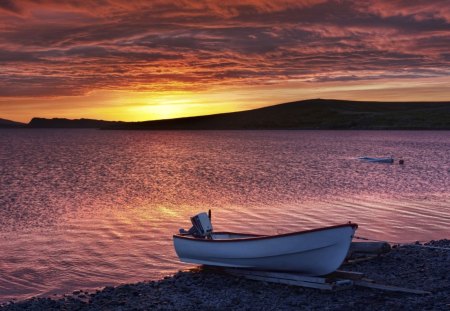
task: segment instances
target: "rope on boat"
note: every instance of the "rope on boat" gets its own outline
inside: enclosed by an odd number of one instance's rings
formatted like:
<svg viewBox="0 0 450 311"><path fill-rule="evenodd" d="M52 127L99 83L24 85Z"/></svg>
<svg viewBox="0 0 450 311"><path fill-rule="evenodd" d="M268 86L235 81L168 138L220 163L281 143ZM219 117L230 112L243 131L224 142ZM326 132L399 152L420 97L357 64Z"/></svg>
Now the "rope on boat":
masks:
<svg viewBox="0 0 450 311"><path fill-rule="evenodd" d="M406 243L397 242L393 241L386 241L373 239L359 236L354 236L354 239L357 239L366 241L385 242L396 245L401 246L409 246L425 248L433 249L446 250L450 251L450 248L446 247L430 246L429 245L417 244L417 242ZM421 243L421 241L417 241L420 243Z"/></svg>

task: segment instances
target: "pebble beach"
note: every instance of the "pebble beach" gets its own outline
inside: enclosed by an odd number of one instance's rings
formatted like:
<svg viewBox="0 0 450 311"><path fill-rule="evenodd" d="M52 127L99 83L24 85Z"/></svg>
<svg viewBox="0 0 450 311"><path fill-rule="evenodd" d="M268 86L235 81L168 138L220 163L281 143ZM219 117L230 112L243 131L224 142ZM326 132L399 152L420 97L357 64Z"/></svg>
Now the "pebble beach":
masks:
<svg viewBox="0 0 450 311"><path fill-rule="evenodd" d="M450 310L450 240L445 239L421 244L394 246L391 252L368 260L342 265L341 270L362 272L367 277L383 284L423 290L431 293L423 295L388 291L354 286L348 289L337 291L329 291L248 280L201 267L187 271L180 271L175 274L156 281L145 281L133 284L126 284L115 287L106 287L95 292L88 292L81 289L57 298L33 298L22 301L12 301L0 306L1 311L28 310L198 310L378 310Z"/></svg>

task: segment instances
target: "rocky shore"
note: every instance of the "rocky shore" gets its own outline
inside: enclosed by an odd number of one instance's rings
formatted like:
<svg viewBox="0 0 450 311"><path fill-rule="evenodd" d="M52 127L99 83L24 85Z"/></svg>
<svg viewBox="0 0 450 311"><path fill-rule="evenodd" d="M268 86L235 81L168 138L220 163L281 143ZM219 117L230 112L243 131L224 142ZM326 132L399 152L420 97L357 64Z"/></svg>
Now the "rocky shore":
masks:
<svg viewBox="0 0 450 311"><path fill-rule="evenodd" d="M105 288L94 293L76 291L57 300L46 298L34 298L24 301L1 304L0 309L5 311L14 310L450 310L450 240L440 240L422 244L394 247L390 253L365 261L345 265L340 269L362 272L369 278L384 284L424 290L432 293L425 295L419 295L358 287L334 292L247 280L220 273L209 269L203 269L181 272L158 281L150 281Z"/></svg>

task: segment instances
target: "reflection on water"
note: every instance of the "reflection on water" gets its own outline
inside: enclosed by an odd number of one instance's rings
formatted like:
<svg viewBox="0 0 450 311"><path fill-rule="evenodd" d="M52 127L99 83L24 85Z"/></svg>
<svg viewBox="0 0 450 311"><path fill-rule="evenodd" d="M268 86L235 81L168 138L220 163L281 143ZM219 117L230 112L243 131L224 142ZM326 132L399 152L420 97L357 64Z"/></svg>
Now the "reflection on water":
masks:
<svg viewBox="0 0 450 311"><path fill-rule="evenodd" d="M352 221L359 224L358 235L380 239L405 242L449 237L450 207L450 132L280 131L115 132L83 130L1 130L0 135L0 296L0 301L40 294L62 293L76 289L88 289L127 282L155 279L187 266L178 262L172 247L171 235L181 227L189 228L189 215L212 208L214 229L274 234ZM403 156L406 165L367 163L355 159L364 156Z"/></svg>

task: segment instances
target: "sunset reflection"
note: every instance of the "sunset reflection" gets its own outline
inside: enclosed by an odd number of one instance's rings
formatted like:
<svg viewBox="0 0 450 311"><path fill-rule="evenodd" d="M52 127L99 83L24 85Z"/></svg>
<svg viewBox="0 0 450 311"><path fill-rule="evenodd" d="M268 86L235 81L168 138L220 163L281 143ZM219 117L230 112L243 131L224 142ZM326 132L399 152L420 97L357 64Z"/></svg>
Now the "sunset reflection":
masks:
<svg viewBox="0 0 450 311"><path fill-rule="evenodd" d="M387 241L404 242L429 240L448 235L448 177L445 168L450 168L449 159L444 156L449 137L445 132L327 131L280 131L130 132L46 130L38 131L6 131L0 140L8 148L0 149L0 154L6 161L0 178L2 183L10 187L1 188L2 207L0 214L2 241L0 286L3 297L23 298L31 295L67 292L80 287L94 289L101 286L159 278L176 270L192 266L180 263L174 252L171 237L181 228L190 229L190 216L211 209L214 230L263 234L278 234L350 222L359 223L358 235ZM406 158L406 166L360 162L354 155L377 154L380 144L388 153L401 154ZM25 146L28 152L16 152Z"/></svg>

